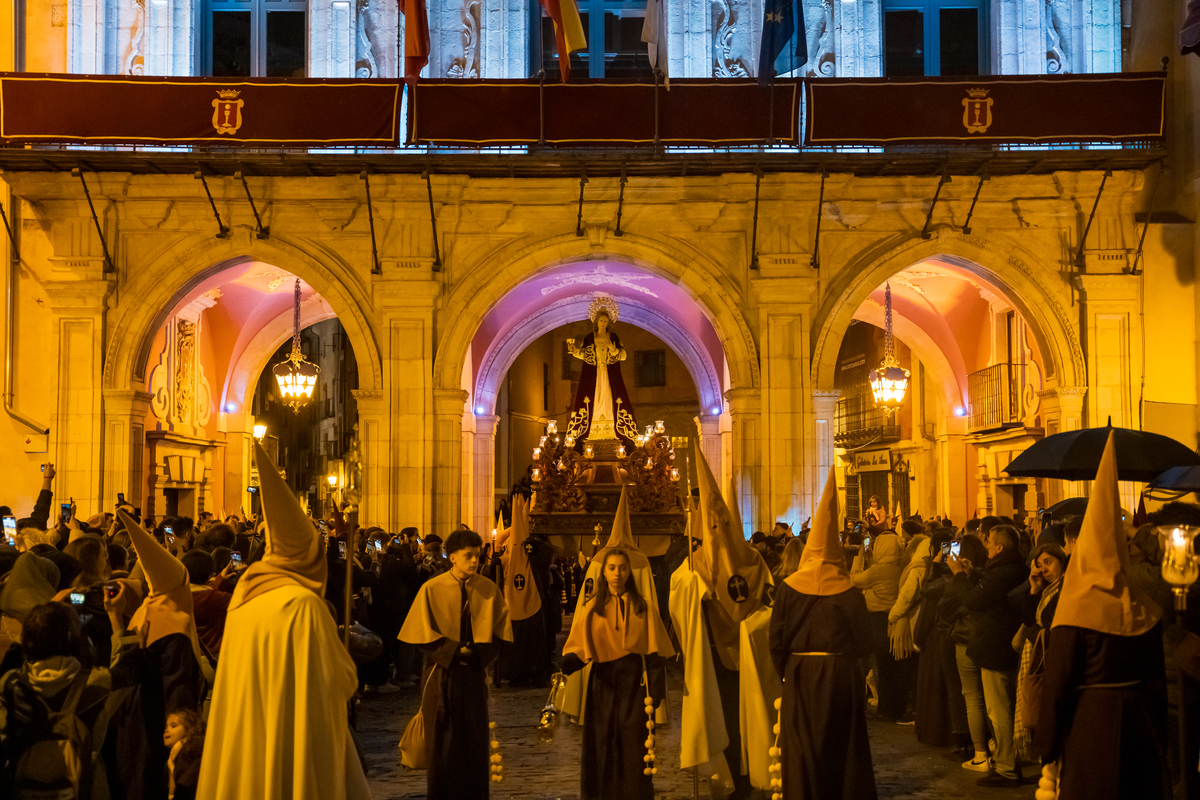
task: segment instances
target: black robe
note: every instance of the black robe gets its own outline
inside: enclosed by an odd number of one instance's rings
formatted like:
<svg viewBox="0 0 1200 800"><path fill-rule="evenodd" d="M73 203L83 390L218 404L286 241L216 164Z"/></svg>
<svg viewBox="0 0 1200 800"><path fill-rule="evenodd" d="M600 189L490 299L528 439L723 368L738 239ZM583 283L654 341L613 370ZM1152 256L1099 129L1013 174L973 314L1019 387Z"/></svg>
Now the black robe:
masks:
<svg viewBox="0 0 1200 800"><path fill-rule="evenodd" d="M643 685L643 656L630 654L612 661L592 662L587 690L581 765L581 800L654 800L652 776L644 774L647 736L645 702L646 691ZM660 656L645 656L653 696L660 701L665 694L665 667ZM663 750L656 746L656 755Z"/></svg>
<svg viewBox="0 0 1200 800"><path fill-rule="evenodd" d="M1061 758L1059 800L1111 800L1171 798L1172 791L1167 762L1167 701L1161 624L1139 636L1125 637L1064 625L1051 629L1046 653L1040 710L1033 744L1045 763ZM1121 688L1110 685L1134 683Z"/></svg>
<svg viewBox="0 0 1200 800"><path fill-rule="evenodd" d="M464 606L460 623L459 642L444 639L420 647L425 657L425 666L422 677L423 694L422 707L426 714L425 725L428 800L458 800L462 798L488 798L490 782L488 690L485 680L487 667L496 657L497 645L493 643L474 643L469 610ZM428 709L434 710L431 720Z"/></svg>
<svg viewBox="0 0 1200 800"><path fill-rule="evenodd" d="M773 663L783 680L781 731L783 797L787 800L873 800L877 797L866 724L864 683L859 660L872 652L871 626L862 592L856 587L836 595L820 596L800 594L784 581L776 590L770 625L770 649ZM834 655L796 655L803 653L826 653Z"/></svg>

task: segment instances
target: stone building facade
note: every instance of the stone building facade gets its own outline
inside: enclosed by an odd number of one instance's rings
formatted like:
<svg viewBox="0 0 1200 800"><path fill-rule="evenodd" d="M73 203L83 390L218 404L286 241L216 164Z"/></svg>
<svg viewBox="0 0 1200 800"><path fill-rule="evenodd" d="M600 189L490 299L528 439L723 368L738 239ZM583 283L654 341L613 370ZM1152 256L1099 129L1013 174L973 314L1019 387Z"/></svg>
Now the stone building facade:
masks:
<svg viewBox="0 0 1200 800"><path fill-rule="evenodd" d="M839 354L851 324L883 325L879 291L891 280L897 293L896 331L921 382L888 446L892 482L905 481L908 509L963 519L983 511L1032 510L1083 489L1058 482L1013 482L1001 472L1014 455L1043 434L1106 423L1159 430L1196 446L1197 297L1194 277L1198 59L1170 71L1167 150L740 154L671 153L627 158L623 201L617 161L605 154L451 155L409 151L361 156L0 151L21 258L11 274L13 413L0 418L0 439L12 456L1 469L15 508L33 502L39 461L53 460L61 470L56 491L87 509L111 508L118 491L141 500L169 489L210 510L239 508L250 483L251 395L268 358L291 334L290 306L218 318L222 301L207 295L217 277L274 269L304 281L303 325L337 316L356 358L360 518L364 523L442 531L461 521L486 531L494 518L498 386L522 349L557 326L580 319L595 292L613 295L628 317L671 347L697 384L696 438L723 481L734 486L748 531L811 516L829 467L858 487L861 447L841 446ZM1150 70L1172 49L1180 1L1123 20L1119 4L1006 1L987 4L994 72ZM490 2L449 9L432 3L436 69L497 77L526 74L528 51L504 39L529 9ZM822 75L879 75L879 2L829 2L811 5L810 61ZM754 16L753 2L671 6L681 75L729 69L753 23L721 39L722 14ZM1028 399L1003 427L971 427L971 376L996 365L1029 364L1016 390ZM23 63L30 69L125 71L126 45L42 42L30 32ZM310 25L342 26L310 49L310 75L345 74L366 12L311 4ZM962 313L934 320L914 305L936 280L953 281ZM197 8L184 3L142 63L165 64L190 46L169 33ZM228 236L222 239L194 170L201 161ZM380 270L375 267L361 169L369 169ZM260 236L233 163L241 166L269 236ZM82 161L104 243L71 167ZM1054 28L1063 56L1053 69L1044 46ZM579 218L580 165L589 177ZM159 72L187 75L186 58ZM317 60L327 43L339 67ZM381 75L396 63L372 54ZM755 218L756 167L763 169ZM932 199L945 171L954 178ZM480 30L459 37L459 21Z"/></svg>

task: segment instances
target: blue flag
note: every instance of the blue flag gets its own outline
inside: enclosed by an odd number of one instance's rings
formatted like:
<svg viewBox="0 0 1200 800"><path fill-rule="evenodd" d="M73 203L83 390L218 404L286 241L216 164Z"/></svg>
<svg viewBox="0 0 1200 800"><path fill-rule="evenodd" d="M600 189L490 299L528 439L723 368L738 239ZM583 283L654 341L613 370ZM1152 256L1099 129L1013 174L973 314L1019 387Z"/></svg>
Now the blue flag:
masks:
<svg viewBox="0 0 1200 800"><path fill-rule="evenodd" d="M772 84L776 75L788 73L804 65L807 60L807 44L803 13L802 0L767 0L764 4L764 16L758 70L758 84L765 87Z"/></svg>

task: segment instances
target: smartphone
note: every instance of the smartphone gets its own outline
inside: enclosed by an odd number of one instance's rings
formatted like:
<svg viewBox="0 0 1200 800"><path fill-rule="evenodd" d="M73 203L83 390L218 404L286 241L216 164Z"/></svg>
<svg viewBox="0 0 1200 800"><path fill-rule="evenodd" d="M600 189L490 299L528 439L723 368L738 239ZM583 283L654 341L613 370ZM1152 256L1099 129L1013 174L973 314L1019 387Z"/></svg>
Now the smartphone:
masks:
<svg viewBox="0 0 1200 800"><path fill-rule="evenodd" d="M168 536L173 535L173 527L171 526L164 526L163 530Z"/></svg>
<svg viewBox="0 0 1200 800"><path fill-rule="evenodd" d="M374 543L377 551L381 551L382 549L382 540L380 539L376 539Z"/></svg>
<svg viewBox="0 0 1200 800"><path fill-rule="evenodd" d="M339 558L344 559L346 558L346 542L342 541L338 541L339 551Z"/></svg>
<svg viewBox="0 0 1200 800"><path fill-rule="evenodd" d="M71 517L71 503L63 503L60 507L60 514L61 522L64 524L68 523Z"/></svg>
<svg viewBox="0 0 1200 800"><path fill-rule="evenodd" d="M44 473L45 471L46 464L44 463L40 465L41 472Z"/></svg>
<svg viewBox="0 0 1200 800"><path fill-rule="evenodd" d="M318 526L320 531L323 536L328 536L328 530L327 523L323 520L318 520Z"/></svg>
<svg viewBox="0 0 1200 800"><path fill-rule="evenodd" d="M951 552L951 548L952 542L944 542L941 546L941 552L944 560Z"/></svg>
<svg viewBox="0 0 1200 800"><path fill-rule="evenodd" d="M14 516L6 515L3 518L3 534L6 542L9 546L16 547L16 519Z"/></svg>
<svg viewBox="0 0 1200 800"><path fill-rule="evenodd" d="M117 501L118 505L124 505L126 501L125 502L125 497L124 493L117 493Z"/></svg>
<svg viewBox="0 0 1200 800"><path fill-rule="evenodd" d="M237 551L233 551L231 554L231 561L239 566L243 563L241 553Z"/></svg>
<svg viewBox="0 0 1200 800"><path fill-rule="evenodd" d="M86 597L84 593L72 592L69 596L70 603L73 605L82 605L85 603Z"/></svg>
<svg viewBox="0 0 1200 800"><path fill-rule="evenodd" d="M961 542L956 541L949 543L949 553L955 557L959 557Z"/></svg>
<svg viewBox="0 0 1200 800"><path fill-rule="evenodd" d="M871 537L867 536L863 538L863 547L865 548L869 548L871 540Z"/></svg>

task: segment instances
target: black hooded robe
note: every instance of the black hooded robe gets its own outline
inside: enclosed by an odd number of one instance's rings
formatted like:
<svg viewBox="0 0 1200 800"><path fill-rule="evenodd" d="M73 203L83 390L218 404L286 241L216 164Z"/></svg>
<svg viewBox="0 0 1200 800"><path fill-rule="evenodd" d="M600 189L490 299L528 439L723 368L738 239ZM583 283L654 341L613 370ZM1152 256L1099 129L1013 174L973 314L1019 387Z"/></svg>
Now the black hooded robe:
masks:
<svg viewBox="0 0 1200 800"><path fill-rule="evenodd" d="M872 652L871 624L861 590L854 588L831 596L802 595L784 581L776 590L770 625L771 658L783 680L781 731L783 797L787 800L876 800L877 796L866 723L864 683L859 660Z"/></svg>

